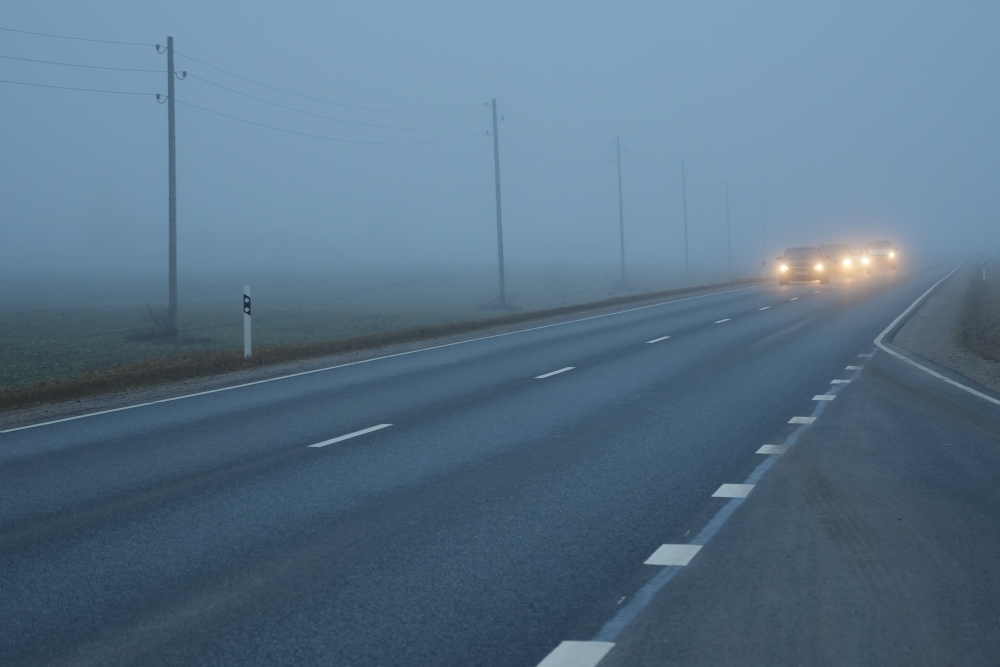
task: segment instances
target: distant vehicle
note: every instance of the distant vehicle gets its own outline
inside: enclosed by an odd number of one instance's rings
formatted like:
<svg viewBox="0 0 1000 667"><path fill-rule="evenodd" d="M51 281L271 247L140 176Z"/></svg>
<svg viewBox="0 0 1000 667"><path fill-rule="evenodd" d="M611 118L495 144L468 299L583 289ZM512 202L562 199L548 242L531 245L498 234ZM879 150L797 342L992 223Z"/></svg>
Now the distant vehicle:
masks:
<svg viewBox="0 0 1000 667"><path fill-rule="evenodd" d="M898 248L896 248L891 240L882 238L872 240L867 243L867 248L872 268L877 268L881 267L895 269L898 264Z"/></svg>
<svg viewBox="0 0 1000 667"><path fill-rule="evenodd" d="M822 283L829 283L829 273L827 269L825 256L819 247L798 247L787 249L783 256L778 256L779 270L779 284L788 284L792 281L807 281L818 280Z"/></svg>
<svg viewBox="0 0 1000 667"><path fill-rule="evenodd" d="M856 270L849 245L821 245L820 249L826 258L830 275L852 275Z"/></svg>
<svg viewBox="0 0 1000 667"><path fill-rule="evenodd" d="M866 249L864 248L851 248L851 258L856 272L865 271L868 275L872 273L871 259Z"/></svg>

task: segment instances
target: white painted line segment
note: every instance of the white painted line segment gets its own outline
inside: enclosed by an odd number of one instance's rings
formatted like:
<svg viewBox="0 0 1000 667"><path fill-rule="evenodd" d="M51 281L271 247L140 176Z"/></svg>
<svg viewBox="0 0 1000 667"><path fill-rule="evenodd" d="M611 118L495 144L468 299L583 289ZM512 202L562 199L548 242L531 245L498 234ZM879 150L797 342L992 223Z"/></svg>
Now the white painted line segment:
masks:
<svg viewBox="0 0 1000 667"><path fill-rule="evenodd" d="M595 667L614 646L614 642L588 641L563 641L539 663L537 667Z"/></svg>
<svg viewBox="0 0 1000 667"><path fill-rule="evenodd" d="M320 448L356 437L392 426L392 424L380 424L375 426L364 429L317 443L308 446L312 448Z"/></svg>
<svg viewBox="0 0 1000 667"><path fill-rule="evenodd" d="M811 424L815 421L816 417L806 416L797 416L790 419L788 423L791 424Z"/></svg>
<svg viewBox="0 0 1000 667"><path fill-rule="evenodd" d="M720 324L726 322L731 321L730 318L725 318L727 319L724 319L714 322L714 324Z"/></svg>
<svg viewBox="0 0 1000 667"><path fill-rule="evenodd" d="M779 455L784 453L788 450L786 445L777 445L767 444L762 446L757 450L756 454L775 455Z"/></svg>
<svg viewBox="0 0 1000 667"><path fill-rule="evenodd" d="M874 341L876 346L895 357L955 387L965 391L994 404L1000 405L1000 400L985 394L934 371L885 346L882 341L885 336L928 295L942 283L953 275L963 264L964 260L947 275L937 282L916 300L885 329L879 335Z"/></svg>
<svg viewBox="0 0 1000 667"><path fill-rule="evenodd" d="M831 384L846 384L851 382L851 380L847 379L835 379L831 381Z"/></svg>
<svg viewBox="0 0 1000 667"><path fill-rule="evenodd" d="M647 344L657 343L670 338L671 336L667 335L669 336L665 336L648 341L647 340Z"/></svg>
<svg viewBox="0 0 1000 667"><path fill-rule="evenodd" d="M856 356L866 358L871 358L873 355L873 353L860 353Z"/></svg>
<svg viewBox="0 0 1000 667"><path fill-rule="evenodd" d="M693 300L771 286L773 281L762 284L665 301L623 310L554 323L431 346L315 369L282 375L270 378L150 401L42 422L1 430L0 434L8 433L129 410L198 397L318 373L399 357L471 343L577 323L597 319Z"/></svg>
<svg viewBox="0 0 1000 667"><path fill-rule="evenodd" d="M822 292L822 290L818 290L813 292L816 294L818 294Z"/></svg>
<svg viewBox="0 0 1000 667"><path fill-rule="evenodd" d="M561 369L554 371L535 377L535 379L543 379L559 374L569 371L574 369L576 367L566 367Z"/></svg>
<svg viewBox="0 0 1000 667"><path fill-rule="evenodd" d="M643 563L649 565L672 566L685 566L689 563L702 547L701 545L683 544L663 544Z"/></svg>
<svg viewBox="0 0 1000 667"><path fill-rule="evenodd" d="M860 370L864 367L856 365L855 365L850 365L845 368L845 370Z"/></svg>
<svg viewBox="0 0 1000 667"><path fill-rule="evenodd" d="M757 309L760 311L766 310L771 308L769 307L771 306L766 306L761 308Z"/></svg>
<svg viewBox="0 0 1000 667"><path fill-rule="evenodd" d="M750 484L722 484L712 495L712 497L729 498L745 498L756 485Z"/></svg>
<svg viewBox="0 0 1000 667"><path fill-rule="evenodd" d="M798 297L793 297L795 298L791 298L788 300L793 301L798 299Z"/></svg>
<svg viewBox="0 0 1000 667"><path fill-rule="evenodd" d="M819 395L815 395L812 400L817 401L830 401L834 400L837 396L830 394L821 394Z"/></svg>

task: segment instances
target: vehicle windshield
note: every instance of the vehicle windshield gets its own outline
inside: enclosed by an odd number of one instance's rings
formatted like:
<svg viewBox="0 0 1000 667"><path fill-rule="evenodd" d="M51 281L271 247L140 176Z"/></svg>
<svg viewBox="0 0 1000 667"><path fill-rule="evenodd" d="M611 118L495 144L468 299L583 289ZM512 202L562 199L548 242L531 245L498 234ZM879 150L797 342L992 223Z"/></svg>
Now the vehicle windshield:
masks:
<svg viewBox="0 0 1000 667"><path fill-rule="evenodd" d="M811 247L806 247L804 248L789 248L784 255L785 259L803 259L820 258L822 254L819 248Z"/></svg>
<svg viewBox="0 0 1000 667"><path fill-rule="evenodd" d="M830 256L841 256L849 254L850 252L849 246L845 245L826 245L821 247L823 254Z"/></svg>
<svg viewBox="0 0 1000 667"><path fill-rule="evenodd" d="M885 239L879 239L870 241L867 243L869 249L888 249L892 247L892 241Z"/></svg>

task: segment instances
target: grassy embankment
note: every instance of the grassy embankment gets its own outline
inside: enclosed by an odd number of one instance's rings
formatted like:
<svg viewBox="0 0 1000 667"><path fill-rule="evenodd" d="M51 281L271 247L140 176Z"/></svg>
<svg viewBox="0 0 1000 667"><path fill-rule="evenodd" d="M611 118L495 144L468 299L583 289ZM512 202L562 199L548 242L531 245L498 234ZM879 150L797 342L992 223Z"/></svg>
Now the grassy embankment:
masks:
<svg viewBox="0 0 1000 667"><path fill-rule="evenodd" d="M242 358L241 315L231 304L208 300L181 311L181 341L166 341L144 336L144 304L125 307L106 304L75 308L59 307L5 310L0 323L0 410L108 393L224 373L249 367L373 348L455 334L610 305L687 292L697 288L657 290L608 298L607 280L596 280L583 288L579 279L563 286L550 281L545 288L515 297L520 313L483 309L481 285L451 281L447 290L438 280L424 285L412 280L388 290L379 285L377 300L370 286L360 287L337 303L332 303L325 287L321 299L296 303L262 291L259 302L255 291L255 355L251 363ZM337 294L351 293L342 283ZM434 298L417 298L430 293Z"/></svg>
<svg viewBox="0 0 1000 667"><path fill-rule="evenodd" d="M957 332L958 341L968 351L983 358L1000 363L1000 262L989 262L986 281L981 279L981 270L978 265L973 270L970 282L959 313Z"/></svg>

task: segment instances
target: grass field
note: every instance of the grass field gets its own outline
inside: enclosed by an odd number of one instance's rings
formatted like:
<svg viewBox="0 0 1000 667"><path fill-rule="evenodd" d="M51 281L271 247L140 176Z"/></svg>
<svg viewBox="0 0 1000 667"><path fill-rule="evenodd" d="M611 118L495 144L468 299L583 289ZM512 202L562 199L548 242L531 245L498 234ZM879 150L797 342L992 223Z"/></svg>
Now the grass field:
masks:
<svg viewBox="0 0 1000 667"><path fill-rule="evenodd" d="M988 261L987 279L982 281L981 272L978 267L974 271L959 314L958 331L958 339L962 346L970 352L986 359L1000 362L1000 261Z"/></svg>
<svg viewBox="0 0 1000 667"><path fill-rule="evenodd" d="M163 278L148 276L70 278L10 277L0 280L0 389L80 376L84 373L153 358L174 358L196 351L242 349L242 281L205 274L180 284L180 341L168 343L142 339L148 307L161 308L165 301ZM317 342L469 320L479 320L499 315L495 272L489 269L457 268L449 269L371 269L334 272L260 273L249 278L254 300L254 346ZM630 290L621 289L614 268L512 267L507 276L508 299L517 310L528 311L584 303L636 291L645 292L724 280L724 275L663 275L661 271L637 269L630 272Z"/></svg>

